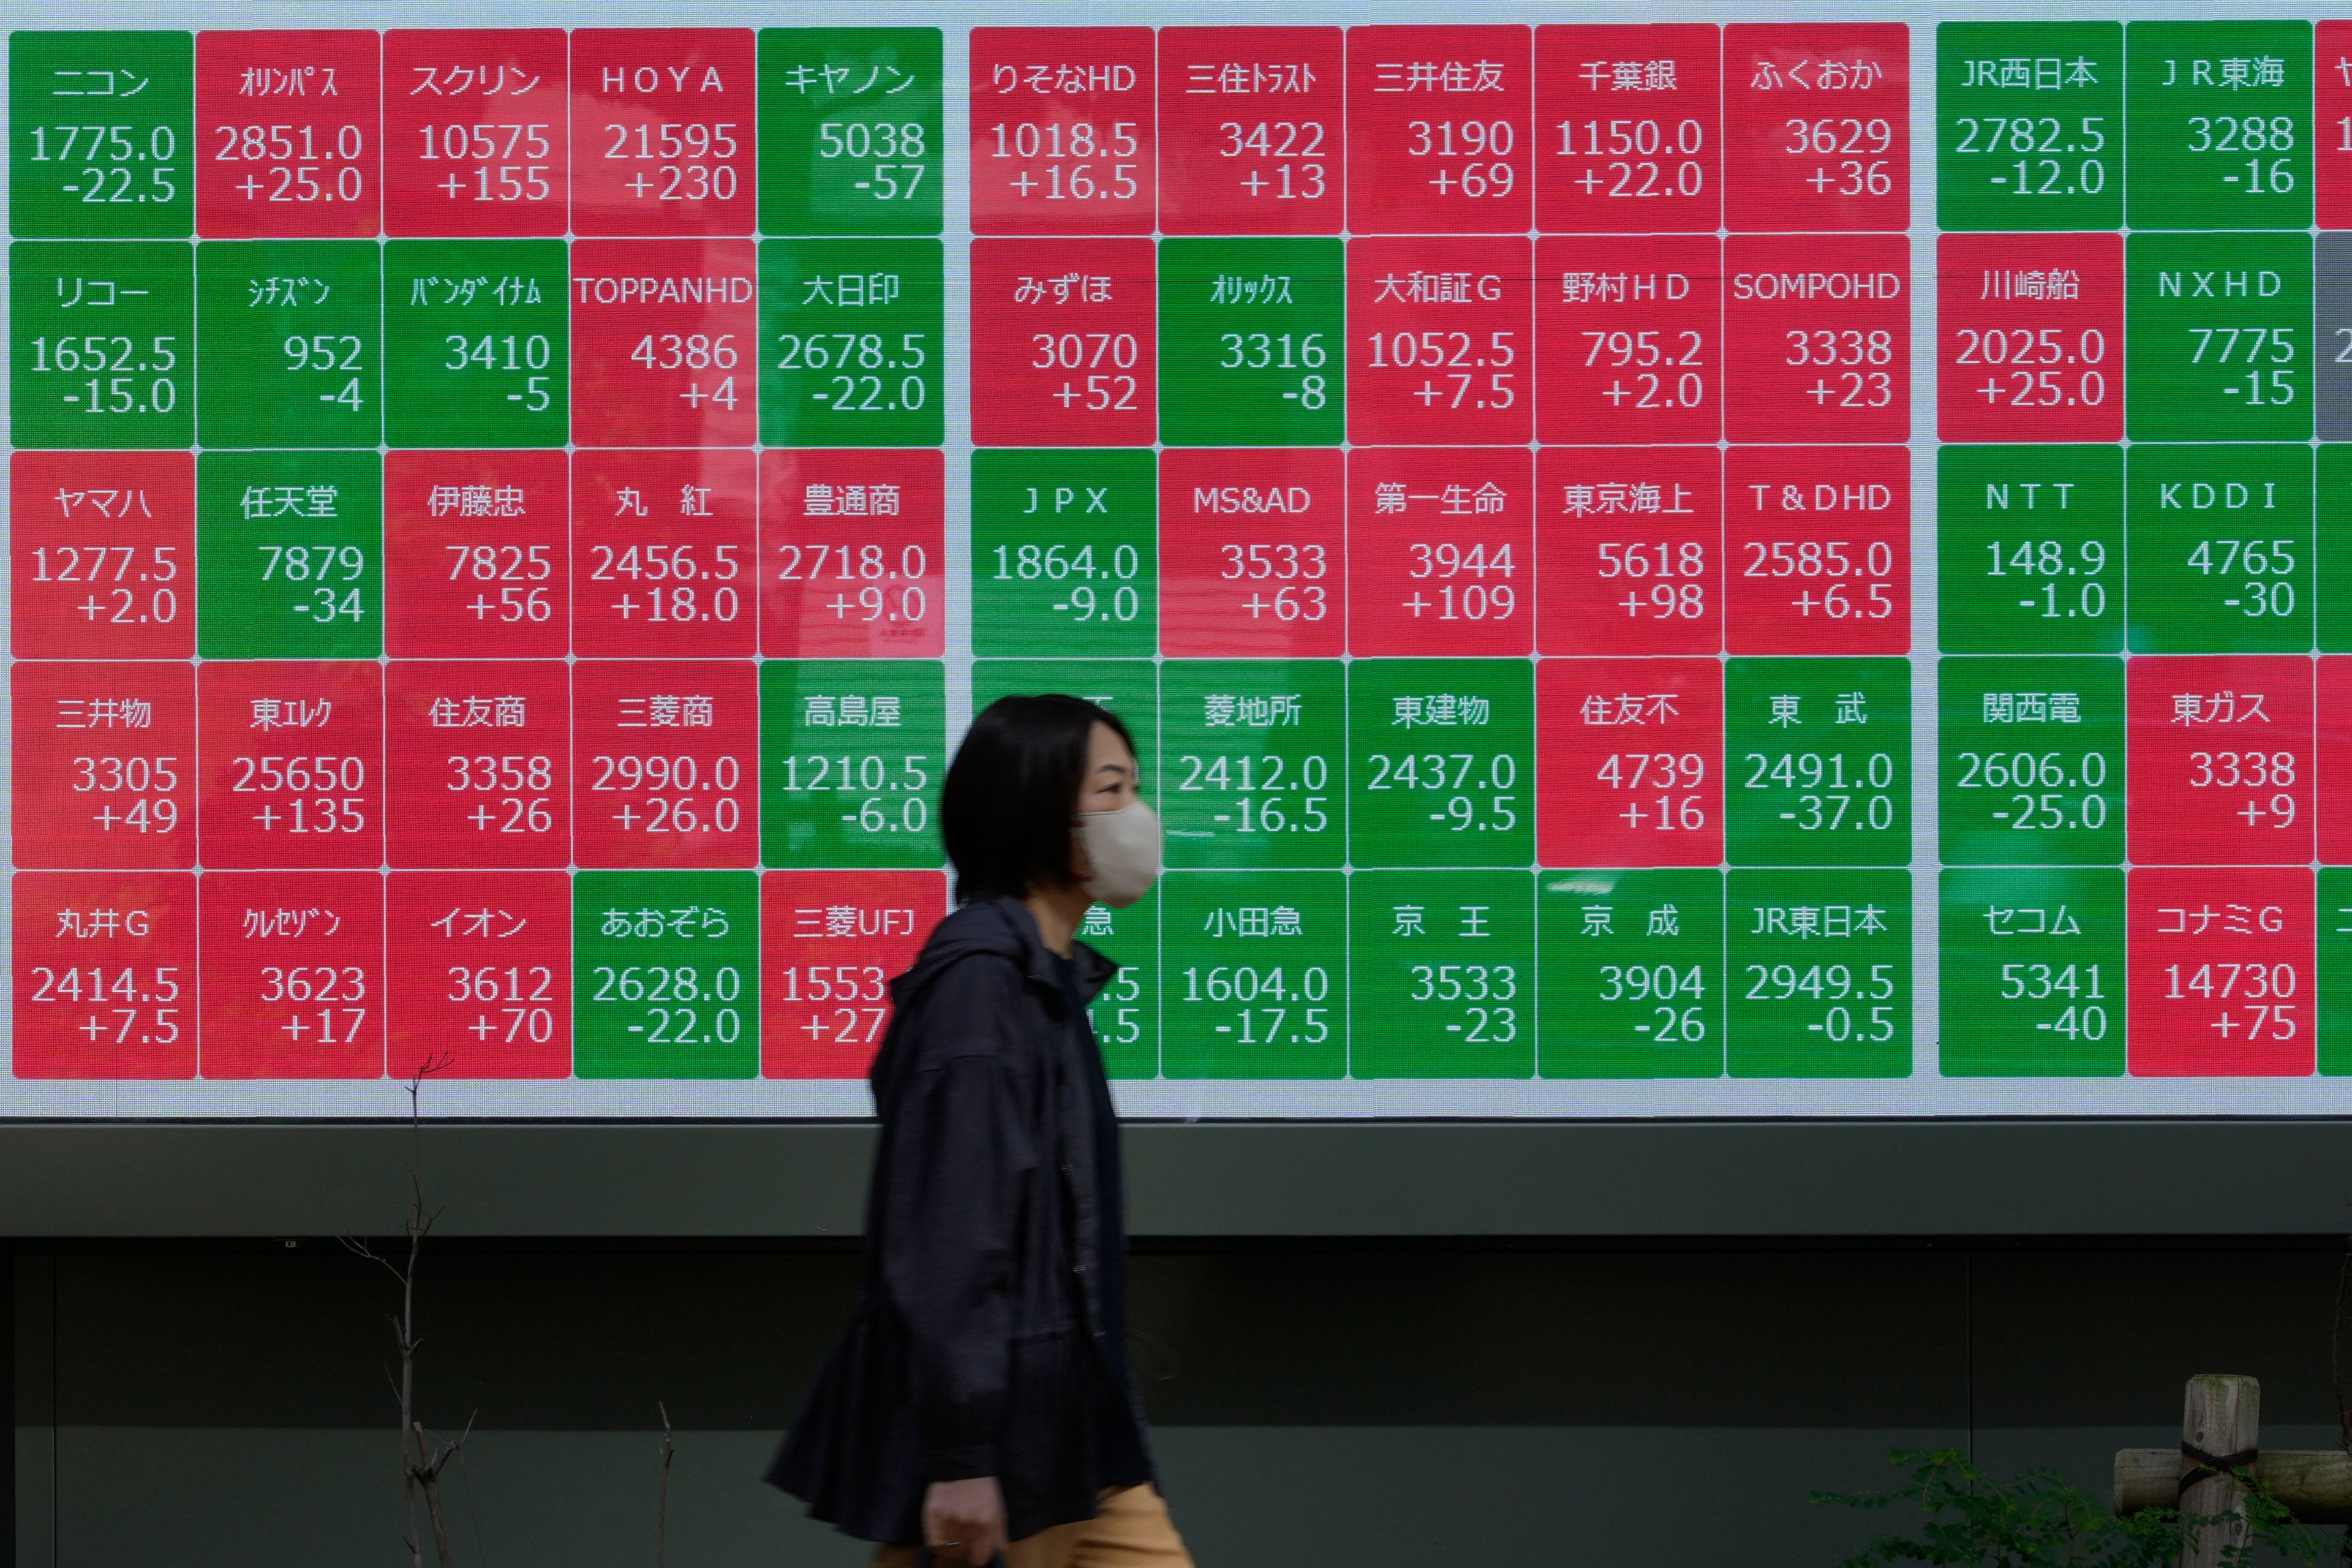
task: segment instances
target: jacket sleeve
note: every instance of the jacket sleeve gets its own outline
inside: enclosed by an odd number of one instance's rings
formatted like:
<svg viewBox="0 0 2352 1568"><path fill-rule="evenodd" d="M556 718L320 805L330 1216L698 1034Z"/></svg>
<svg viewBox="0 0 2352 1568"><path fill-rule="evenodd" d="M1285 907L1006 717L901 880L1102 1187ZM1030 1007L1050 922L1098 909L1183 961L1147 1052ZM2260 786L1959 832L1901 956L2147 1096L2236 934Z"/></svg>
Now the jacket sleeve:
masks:
<svg viewBox="0 0 2352 1568"><path fill-rule="evenodd" d="M1035 1160L1002 1049L1005 1026L1020 1003L1018 972L1006 963L982 957L960 963L940 976L922 1002L924 1035L909 1056L910 1076L895 1096L888 1135L884 1281L910 1341L925 1480L960 1479L996 1474L1013 1312L1012 1269L1020 1194Z"/></svg>

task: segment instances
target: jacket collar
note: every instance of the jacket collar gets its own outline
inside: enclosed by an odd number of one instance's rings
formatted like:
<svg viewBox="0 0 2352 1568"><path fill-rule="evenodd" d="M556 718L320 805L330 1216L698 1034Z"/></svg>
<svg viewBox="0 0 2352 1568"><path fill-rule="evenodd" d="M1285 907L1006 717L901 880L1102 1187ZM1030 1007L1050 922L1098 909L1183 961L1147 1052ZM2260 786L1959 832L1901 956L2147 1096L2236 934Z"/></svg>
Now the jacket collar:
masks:
<svg viewBox="0 0 2352 1568"><path fill-rule="evenodd" d="M1034 915L1020 900L999 896L984 901L993 907L1022 948L1021 963L1030 982L1058 994L1062 989L1053 953L1043 942ZM1083 942L1073 941L1072 954L1076 968L1075 977L1081 1005L1090 1004L1120 967L1117 963Z"/></svg>

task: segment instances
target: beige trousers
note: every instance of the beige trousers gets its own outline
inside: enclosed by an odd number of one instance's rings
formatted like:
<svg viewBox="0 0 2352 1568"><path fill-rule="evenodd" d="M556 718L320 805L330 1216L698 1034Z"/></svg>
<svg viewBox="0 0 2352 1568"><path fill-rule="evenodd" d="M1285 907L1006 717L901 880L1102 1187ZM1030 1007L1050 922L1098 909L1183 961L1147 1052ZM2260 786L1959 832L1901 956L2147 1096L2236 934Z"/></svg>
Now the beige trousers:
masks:
<svg viewBox="0 0 2352 1568"><path fill-rule="evenodd" d="M1011 1568L1192 1568L1192 1562L1175 1530L1166 1506L1154 1487L1147 1485L1104 1491L1095 1518L1052 1528L1008 1545L1003 1555ZM917 1559L917 1547L893 1543L877 1548L874 1568L910 1568Z"/></svg>

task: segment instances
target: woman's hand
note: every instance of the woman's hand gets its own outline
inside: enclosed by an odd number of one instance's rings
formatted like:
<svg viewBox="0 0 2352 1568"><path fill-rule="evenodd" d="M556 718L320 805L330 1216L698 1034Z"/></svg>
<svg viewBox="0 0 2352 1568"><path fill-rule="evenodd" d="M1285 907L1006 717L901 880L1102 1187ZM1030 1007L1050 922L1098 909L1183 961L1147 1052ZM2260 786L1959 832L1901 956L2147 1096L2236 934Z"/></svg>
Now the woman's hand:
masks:
<svg viewBox="0 0 2352 1568"><path fill-rule="evenodd" d="M1003 1498L997 1478L992 1477L931 1483L927 1490L923 1511L924 1539L936 1563L942 1564L968 1563L980 1568L992 1564L1005 1543L1005 1522Z"/></svg>

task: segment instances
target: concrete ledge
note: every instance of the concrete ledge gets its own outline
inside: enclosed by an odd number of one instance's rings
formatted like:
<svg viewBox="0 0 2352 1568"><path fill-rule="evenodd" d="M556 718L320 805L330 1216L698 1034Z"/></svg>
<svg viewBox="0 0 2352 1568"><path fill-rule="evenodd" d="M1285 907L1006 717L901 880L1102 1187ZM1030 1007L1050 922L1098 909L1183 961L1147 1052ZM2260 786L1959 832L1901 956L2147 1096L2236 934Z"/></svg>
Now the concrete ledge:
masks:
<svg viewBox="0 0 2352 1568"><path fill-rule="evenodd" d="M1129 1124L1131 1226L1138 1236L1226 1237L1478 1236L2317 1235L2352 1230L2352 1122L2304 1121ZM861 1123L452 1123L424 1132L428 1180L445 1237L845 1237L857 1233L874 1129ZM18 1123L0 1127L0 1233L23 1237L244 1237L396 1231L404 1213L409 1131L400 1124L239 1123ZM2187 1172L2231 1170L2229 1184L2199 1183Z"/></svg>

